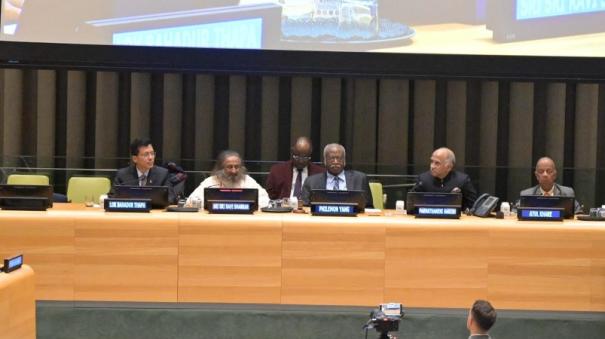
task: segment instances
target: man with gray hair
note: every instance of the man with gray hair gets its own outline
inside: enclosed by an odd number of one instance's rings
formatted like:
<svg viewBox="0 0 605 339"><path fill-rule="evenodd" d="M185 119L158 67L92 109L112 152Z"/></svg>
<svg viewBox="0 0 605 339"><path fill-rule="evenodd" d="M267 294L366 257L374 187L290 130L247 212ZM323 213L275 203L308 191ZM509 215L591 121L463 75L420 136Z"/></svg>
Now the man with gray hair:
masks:
<svg viewBox="0 0 605 339"><path fill-rule="evenodd" d="M204 188L216 187L217 188L254 188L258 190L258 202L259 208L267 206L269 201L268 195L265 189L258 184L254 179L247 174L247 168L243 166L241 156L237 152L230 150L226 150L221 152L217 158L213 171L213 175L207 178L192 192L187 201L187 206L193 201L200 201L203 206L204 200Z"/></svg>
<svg viewBox="0 0 605 339"><path fill-rule="evenodd" d="M414 192L457 192L462 193L463 202L462 203L462 210L472 207L477 197L477 193L468 175L462 172L454 170L456 160L454 152L448 148L443 147L435 150L430 159L430 170L419 175L416 183L412 190Z"/></svg>
<svg viewBox="0 0 605 339"><path fill-rule="evenodd" d="M338 190L349 190L364 191L367 208L372 206L372 198L367 177L364 173L352 170L345 170L346 160L346 152L344 146L334 143L325 146L324 151L324 164L328 172L326 172L309 176L304 182L301 199L305 205L310 205L311 190L315 189Z"/></svg>

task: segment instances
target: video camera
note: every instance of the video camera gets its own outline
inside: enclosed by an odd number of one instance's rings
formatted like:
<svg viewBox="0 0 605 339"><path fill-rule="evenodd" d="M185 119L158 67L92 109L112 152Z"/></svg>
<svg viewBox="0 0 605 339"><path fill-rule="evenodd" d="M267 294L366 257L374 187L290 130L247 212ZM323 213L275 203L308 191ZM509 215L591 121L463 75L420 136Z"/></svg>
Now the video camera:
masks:
<svg viewBox="0 0 605 339"><path fill-rule="evenodd" d="M380 339L396 338L387 333L394 331L398 331L400 319L404 316L403 304L397 303L387 303L379 305L379 308L374 310L370 314L370 318L363 328L366 330L366 336L369 329L374 329L380 333Z"/></svg>

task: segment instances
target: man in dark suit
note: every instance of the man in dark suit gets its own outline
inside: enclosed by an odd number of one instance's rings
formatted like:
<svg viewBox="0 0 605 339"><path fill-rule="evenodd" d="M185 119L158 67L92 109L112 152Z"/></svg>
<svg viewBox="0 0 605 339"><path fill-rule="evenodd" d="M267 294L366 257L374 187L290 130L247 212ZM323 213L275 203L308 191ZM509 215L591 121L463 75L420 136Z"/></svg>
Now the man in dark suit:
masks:
<svg viewBox="0 0 605 339"><path fill-rule="evenodd" d="M557 184L556 182L557 176L557 170L553 159L546 157L541 157L536 164L536 168L534 173L538 183L536 186L522 190L520 193L521 196L531 195L560 196L575 197L575 192L573 188ZM582 208L579 202L575 199L575 213L582 213Z"/></svg>
<svg viewBox="0 0 605 339"><path fill-rule="evenodd" d="M285 162L273 165L267 178L265 186L270 198L274 199L295 197L300 199L302 192L302 185L309 176L325 172L324 168L311 162L312 146L310 139L306 137L299 137L291 149L291 159Z"/></svg>
<svg viewBox="0 0 605 339"><path fill-rule="evenodd" d="M472 207L477 197L477 193L468 175L462 172L454 170L455 164L455 154L448 148L443 147L434 151L430 159L430 170L419 175L416 184L411 190L415 192L439 192L454 193L458 192L462 194L462 210Z"/></svg>
<svg viewBox="0 0 605 339"><path fill-rule="evenodd" d="M491 338L488 332L495 322L497 315L495 310L489 302L484 300L476 300L470 310L467 319L467 328L470 333L469 339L489 339Z"/></svg>
<svg viewBox="0 0 605 339"><path fill-rule="evenodd" d="M160 186L169 186L169 201L171 204L176 203L176 197L174 192L174 188L170 180L169 171L163 167L155 166L155 159L156 153L150 140L148 139L134 139L130 146L132 165L118 170L113 183L115 186L119 185Z"/></svg>
<svg viewBox="0 0 605 339"><path fill-rule="evenodd" d="M328 172L326 172L309 176L305 181L303 187L302 198L304 205L309 205L311 193L312 189L343 190L353 190L364 191L365 198L367 207L371 207L373 203L367 177L364 173L357 171L344 169L346 164L345 160L346 156L345 148L339 144L327 144L324 149L324 164Z"/></svg>

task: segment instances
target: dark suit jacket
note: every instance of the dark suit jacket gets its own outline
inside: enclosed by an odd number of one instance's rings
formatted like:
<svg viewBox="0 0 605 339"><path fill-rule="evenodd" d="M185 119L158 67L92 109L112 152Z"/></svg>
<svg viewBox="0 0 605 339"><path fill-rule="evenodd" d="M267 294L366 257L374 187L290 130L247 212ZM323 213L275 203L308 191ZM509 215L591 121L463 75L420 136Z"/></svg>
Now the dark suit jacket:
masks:
<svg viewBox="0 0 605 339"><path fill-rule="evenodd" d="M366 174L358 171L350 170L345 170L346 185L348 190L354 190L365 191L366 207L373 207L373 202ZM327 175L325 171L324 173L316 174L307 178L303 185L302 195L301 199L303 200L304 205L309 205L311 192L314 189L325 189L326 187Z"/></svg>
<svg viewBox="0 0 605 339"><path fill-rule="evenodd" d="M415 185L411 190L415 192L452 192L456 187L461 191L463 200L462 205L463 212L467 208L471 208L477 198L477 193L473 185L469 176L463 172L452 170L444 179L440 179L433 176L429 170L420 174Z"/></svg>
<svg viewBox="0 0 605 339"><path fill-rule="evenodd" d="M150 169L147 179L146 185L155 186L169 186L169 202L172 204L176 203L176 198L173 186L169 179L169 171L163 167L155 166ZM139 183L136 167L132 165L131 166L119 169L116 174L113 184L114 186L119 185L138 185ZM114 191L112 187L112 194Z"/></svg>
<svg viewBox="0 0 605 339"><path fill-rule="evenodd" d="M272 166L266 181L265 187L269 195L270 199L286 198L289 197L292 189L293 171L293 161L291 160L285 162L279 163ZM308 168L308 177L313 175L325 172L325 168L310 162Z"/></svg>

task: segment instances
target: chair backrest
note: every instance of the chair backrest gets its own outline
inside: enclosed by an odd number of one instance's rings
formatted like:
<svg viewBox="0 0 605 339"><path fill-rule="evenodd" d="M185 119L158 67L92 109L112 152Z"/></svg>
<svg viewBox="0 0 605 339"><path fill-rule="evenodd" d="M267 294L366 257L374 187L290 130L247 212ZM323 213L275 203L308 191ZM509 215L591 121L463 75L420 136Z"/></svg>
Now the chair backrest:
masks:
<svg viewBox="0 0 605 339"><path fill-rule="evenodd" d="M67 193L67 199L73 203L79 203L91 201L95 203L99 203L99 195L106 194L111 190L111 183L109 179L104 177L71 177L68 182Z"/></svg>
<svg viewBox="0 0 605 339"><path fill-rule="evenodd" d="M29 174L10 174L7 179L7 184L16 185L50 185L49 177L45 175Z"/></svg>
<svg viewBox="0 0 605 339"><path fill-rule="evenodd" d="M374 182L370 182L369 184L371 192L373 203L373 207L377 209L382 209L384 208L383 197L383 190L382 183Z"/></svg>

